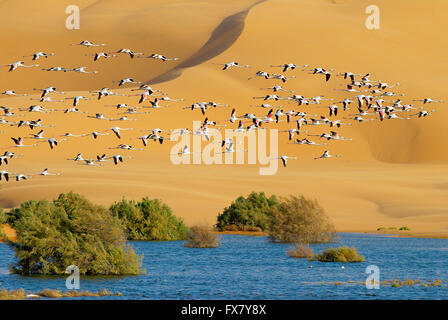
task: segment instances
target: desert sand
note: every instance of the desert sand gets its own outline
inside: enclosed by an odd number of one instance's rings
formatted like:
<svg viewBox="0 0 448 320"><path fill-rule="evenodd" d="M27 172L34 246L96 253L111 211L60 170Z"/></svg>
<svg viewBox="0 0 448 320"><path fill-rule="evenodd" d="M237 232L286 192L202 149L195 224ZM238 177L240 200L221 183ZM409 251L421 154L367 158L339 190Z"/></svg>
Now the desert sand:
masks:
<svg viewBox="0 0 448 320"><path fill-rule="evenodd" d="M204 223L214 224L218 213L238 196L257 191L280 195L299 194L318 199L334 222L339 231L373 231L380 227L407 226L417 234L448 234L448 160L446 119L448 115L447 103L425 106L426 110L437 109L433 115L423 119L374 121L344 126L336 131L354 141L334 141L328 146L307 146L288 144L288 133L280 132L279 153L298 157L272 176L259 176L259 165L173 165L169 156L174 142L167 141L162 145L151 141L144 151L108 150L122 142L141 148L141 130L155 128L169 129L191 127L193 121L205 119L199 111L182 109L198 101L216 101L236 107L238 116L248 112L264 115L268 110L249 106L262 101L251 98L269 93L264 88L277 84L279 80L247 79L259 70L280 73L280 69L269 66L286 63L306 64L371 75L372 79L402 84L391 91L405 94L403 102L429 97L446 100L448 39L444 35L448 5L445 0L375 0L381 11L381 30L367 30L365 9L372 1L316 0L267 0L198 1L182 0L77 1L81 8L81 30L66 30L65 25L67 0L2 0L0 4L0 26L3 36L0 65L24 59L29 65L31 60L21 57L38 51L55 52L56 56L38 60L42 67L84 67L101 72L96 75L42 71L38 68L24 68L8 73L6 68L0 69L0 89L38 95L33 89L54 85L66 95L52 95L54 99L78 95L91 96L87 91L108 87L119 93L131 94L132 85L120 90L112 80L131 77L164 91L172 98L184 98L184 102L169 102L169 108L149 109L150 115L127 115L139 121L117 122L87 118L85 114L64 114L60 112L46 114L12 111L26 115L12 119L43 120L44 124L56 124L45 130L45 136L50 137L69 132L76 134L105 130L115 125L125 128L134 127L134 131L124 131L120 141L115 136L70 138L51 151L46 142L34 148L9 148L25 156L12 160L6 168L13 173L36 174L45 168L52 172L61 172L61 176L34 177L27 181L1 183L0 206L7 209L31 199L52 198L63 192L72 190L106 206L121 198L138 199L144 196L163 199L187 224ZM344 87L344 80L337 76L325 83L324 78L293 69L284 74L297 76L282 85L307 97L322 95L339 100L357 94L333 90ZM121 111L103 106L121 103L136 107L139 97L108 96L101 100L81 101L79 109L93 114L99 112L116 119ZM99 50L115 51L121 48L129 48L146 54L161 53L180 60L163 62L150 59L131 59L127 56L93 62L91 54ZM105 153L133 157L118 166L108 163L103 167L88 167L66 160L82 152L87 159ZM29 136L30 129L0 125L0 146L12 146L10 137ZM36 104L28 97L0 97L0 105L21 108ZM295 104L285 104L285 108L326 115L328 103L300 108ZM210 120L223 121L229 118L231 108L217 108L206 111ZM237 61L252 67L224 70L215 63ZM82 40L105 43L107 47L91 48L71 45ZM343 157L314 161L326 149ZM70 100L60 103L43 103L46 108L69 108ZM327 126L305 129L314 134L331 131ZM279 130L291 129L295 125L283 122L278 125ZM346 113L356 113L354 104ZM26 145L35 141L27 138ZM281 101L270 104L282 105Z"/></svg>
<svg viewBox="0 0 448 320"><path fill-rule="evenodd" d="M5 224L1 226L1 232L6 236L8 240L12 241L16 241L16 234L15 230L11 228L8 224ZM0 242L3 242L3 240L0 240Z"/></svg>

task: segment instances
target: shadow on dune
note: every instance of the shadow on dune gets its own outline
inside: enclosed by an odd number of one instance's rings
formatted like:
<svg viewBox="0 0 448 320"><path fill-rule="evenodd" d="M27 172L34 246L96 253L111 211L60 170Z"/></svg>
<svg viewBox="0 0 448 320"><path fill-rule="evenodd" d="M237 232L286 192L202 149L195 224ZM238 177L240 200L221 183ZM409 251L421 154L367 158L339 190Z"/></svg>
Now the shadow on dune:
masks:
<svg viewBox="0 0 448 320"><path fill-rule="evenodd" d="M245 19L250 10L255 6L268 0L261 0L253 4L243 11L237 13L227 17L215 28L207 42L195 53L187 59L172 69L148 81L147 84L156 84L172 80L180 76L183 70L200 64L213 58L228 49L239 37L244 29Z"/></svg>

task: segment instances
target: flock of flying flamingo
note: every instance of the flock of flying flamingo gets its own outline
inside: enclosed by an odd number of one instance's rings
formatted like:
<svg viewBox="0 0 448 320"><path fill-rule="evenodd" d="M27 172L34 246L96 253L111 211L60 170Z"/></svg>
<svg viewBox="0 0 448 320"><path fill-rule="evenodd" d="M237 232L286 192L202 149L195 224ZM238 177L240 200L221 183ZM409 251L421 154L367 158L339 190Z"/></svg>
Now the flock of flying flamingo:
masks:
<svg viewBox="0 0 448 320"><path fill-rule="evenodd" d="M288 133L290 143L299 145L326 146L333 140L353 140L341 136L335 131L319 134L309 134L303 127L316 126L328 126L334 130L343 126L353 125L348 120L359 122L394 120L392 119L411 120L414 116L420 118L430 116L435 110L425 110L425 105L444 102L427 98L412 101L422 104L417 106L403 102L402 94L395 93L389 90L400 83L390 85L380 80L371 80L369 74L356 74L349 72L338 73L333 69L318 67L307 69L309 65L296 65L292 63L271 66L269 68L278 69L283 73L256 71L250 79L280 80L274 86L262 88L273 92L265 95L253 97L254 101L259 99L263 102L252 107L265 108L268 112L261 116L254 113L237 114L233 107L229 117L221 122L210 121L206 113L210 108L229 107L231 105L214 102L196 102L182 109L189 110L199 109L205 118L199 130L184 129L149 129L145 135L136 138L143 144L140 148L122 143L114 147L109 147L110 150L144 150L150 140L161 144L174 133L200 135L209 140L216 128L235 125L235 133L240 132L244 133L265 128L267 124L289 123L292 128L281 131ZM18 113L12 111L13 107L1 106L0 126L29 127L31 133L24 137L10 137L14 144L4 148L4 153L0 157L0 180L25 180L34 176L60 175L61 173L49 172L48 167L38 174L13 173L5 170L6 165L23 155L12 152L13 148L37 147L41 142L46 142L52 151L62 142L77 137L91 137L96 140L105 135L113 135L119 140L124 131L134 131L133 127L112 126L106 130L75 134L68 132L51 137L45 136L45 128L55 127L55 124L43 124L41 119L35 120L24 120L24 113L50 113L57 112L86 114L86 117L106 121L130 122L139 120L137 116L149 113L146 109L168 108L165 103L185 100L169 98L165 92L153 89L150 85L136 81L132 77L111 81L121 87L127 84L136 85L132 90L137 94L126 94L113 92L108 88L88 92L90 96L72 96L52 86L45 88L32 88L40 93L40 98L31 98L40 102L25 108L17 108ZM343 77L346 87L340 90L355 94L338 102L323 96L305 97L283 87L290 79L295 78L294 72L308 72L328 83L334 77ZM91 114L78 108L84 99L100 101L109 96L121 96L123 100L138 97L135 101L139 106L132 107L125 103L104 106L126 111L119 118L107 117L101 113ZM161 54L153 54L146 56L142 53L123 48L112 52L98 52L85 55L92 56L93 60L113 58L120 54L129 55L130 59L145 58L163 61L175 61L179 58L168 58ZM93 158L84 158L84 154L80 153L68 160L89 166L104 166L105 162L111 161L116 165L133 157L116 154L108 156L104 153ZM37 52L26 57L30 57L34 64L19 61L3 66L9 68L9 72L15 72L21 68L39 68L38 60L51 58L55 53ZM88 71L88 67L68 68L59 67L41 68L41 71L74 72L96 75L99 71ZM321 105L324 101L328 101L328 115L309 114L304 110L313 105ZM226 139L220 142L223 153L244 152L248 151L235 149L234 139ZM284 107L267 104L269 100L280 101L296 104L301 110L292 110L284 111ZM225 71L238 68L251 68L234 61L220 64ZM47 102L66 102L70 105L61 109L53 109L42 106ZM326 149L321 155L316 155L315 160L342 156L332 154ZM105 44L95 44L86 40L74 45L89 47L105 47ZM277 159L281 160L285 168L289 159L298 159L294 156L280 155ZM0 94L10 96L27 96L28 94L19 94L12 90L6 90ZM185 145L179 155L195 154ZM347 113L352 107L352 102L356 113ZM339 119L335 118L341 113L347 115ZM319 142L313 141L309 137L318 137ZM146 101L151 105L146 106L140 105ZM293 138L303 134L307 136L302 138ZM34 142L27 143L25 139L29 139Z"/></svg>

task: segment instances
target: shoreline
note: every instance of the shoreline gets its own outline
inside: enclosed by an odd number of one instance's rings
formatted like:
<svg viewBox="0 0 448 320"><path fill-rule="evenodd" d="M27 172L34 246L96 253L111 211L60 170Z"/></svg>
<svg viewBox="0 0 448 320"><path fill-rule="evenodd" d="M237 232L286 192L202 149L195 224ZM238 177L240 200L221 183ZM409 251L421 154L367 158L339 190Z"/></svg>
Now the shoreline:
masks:
<svg viewBox="0 0 448 320"><path fill-rule="evenodd" d="M373 234L389 236L394 237L411 238L432 239L448 239L448 233L433 233L423 232L401 231L394 231L390 230L386 231L358 230L342 230L337 233L346 233L369 234ZM251 236L259 237L270 235L266 232L253 231L215 231L213 232L219 235L224 234L236 235ZM12 242L16 241L16 231L7 224L1 225L1 230L8 238ZM1 238L0 243L6 243Z"/></svg>
<svg viewBox="0 0 448 320"><path fill-rule="evenodd" d="M436 233L423 232L401 231L395 231L390 230L386 231L358 230L342 230L337 233L346 233L369 234L375 234L388 236L395 237L414 238L431 239L448 239L448 233ZM216 231L217 234L231 234L235 235L256 236L267 236L270 235L266 232L261 232L239 231Z"/></svg>
<svg viewBox="0 0 448 320"><path fill-rule="evenodd" d="M444 233L436 232L433 233L429 232L423 232L401 231L394 231L390 230L386 231L375 231L365 230L359 231L349 230L346 230L342 231L338 231L339 233L343 232L344 233L350 233L373 234L390 236L394 237L411 238L434 239L448 239L448 233Z"/></svg>

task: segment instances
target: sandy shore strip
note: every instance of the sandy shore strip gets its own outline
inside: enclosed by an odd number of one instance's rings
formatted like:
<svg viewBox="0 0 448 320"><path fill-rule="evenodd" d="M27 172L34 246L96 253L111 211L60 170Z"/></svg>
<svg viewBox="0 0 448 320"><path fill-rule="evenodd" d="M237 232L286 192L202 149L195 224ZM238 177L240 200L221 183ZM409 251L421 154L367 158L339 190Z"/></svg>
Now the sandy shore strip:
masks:
<svg viewBox="0 0 448 320"><path fill-rule="evenodd" d="M428 233L422 232L394 231L369 231L350 230L346 231L340 231L338 232L350 233L354 233L375 234L396 237L421 238L446 239L448 239L448 234L444 233ZM258 237L262 236L266 236L270 235L266 232L260 232L238 231L216 231L217 234L222 235L231 235L254 236ZM7 236L10 241L16 241L16 231L7 224L1 225L1 228L3 233ZM0 243L3 242L1 239Z"/></svg>
<svg viewBox="0 0 448 320"><path fill-rule="evenodd" d="M3 224L5 225L1 225L1 230L4 235L11 241L15 242L16 240L16 231L7 224ZM2 238L1 240L0 238L0 242L3 242Z"/></svg>

